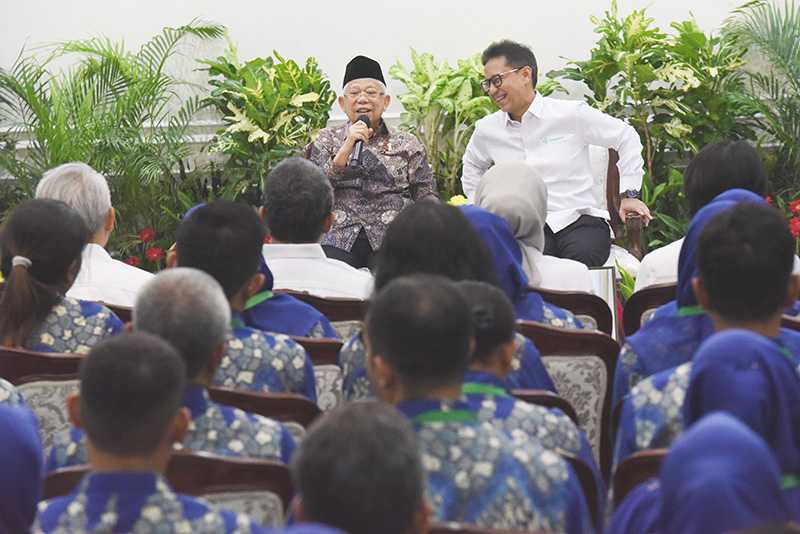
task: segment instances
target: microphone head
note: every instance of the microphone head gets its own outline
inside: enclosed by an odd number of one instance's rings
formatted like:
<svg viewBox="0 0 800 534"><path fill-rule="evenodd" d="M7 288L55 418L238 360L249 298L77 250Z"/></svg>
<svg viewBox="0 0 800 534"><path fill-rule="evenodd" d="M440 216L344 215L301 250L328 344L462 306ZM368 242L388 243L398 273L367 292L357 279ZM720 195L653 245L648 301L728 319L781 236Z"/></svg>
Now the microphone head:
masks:
<svg viewBox="0 0 800 534"><path fill-rule="evenodd" d="M362 114L357 116L357 121L361 121L362 122L369 128L371 128L371 124L370 120L368 116L364 114Z"/></svg>

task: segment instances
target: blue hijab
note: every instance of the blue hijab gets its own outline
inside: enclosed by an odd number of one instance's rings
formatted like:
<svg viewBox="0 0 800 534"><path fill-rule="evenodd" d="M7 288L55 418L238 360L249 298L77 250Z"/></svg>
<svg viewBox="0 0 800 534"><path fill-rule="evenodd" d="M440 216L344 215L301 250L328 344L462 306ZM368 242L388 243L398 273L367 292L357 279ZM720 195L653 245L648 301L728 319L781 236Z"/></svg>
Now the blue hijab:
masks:
<svg viewBox="0 0 800 534"><path fill-rule="evenodd" d="M540 322L544 319L544 302L539 294L528 290L529 281L522 267L522 253L518 243L505 220L486 210L473 206L461 206L461 210L475 229L488 249L493 259L494 269L500 287L506 294L514 305L516 314L519 319Z"/></svg>
<svg viewBox="0 0 800 534"><path fill-rule="evenodd" d="M713 335L700 346L693 360L689 385L683 407L684 426L688 427L711 411L724 411L743 422L766 442L774 453L784 475L800 475L800 381L795 370L796 363L793 355L773 340L745 330L729 330Z"/></svg>
<svg viewBox="0 0 800 534"><path fill-rule="evenodd" d="M0 435L2 439L0 445L0 534L11 534L28 533L35 517L36 509L41 494L43 453L35 417L29 409L23 406L16 406L0 403Z"/></svg>
<svg viewBox="0 0 800 534"><path fill-rule="evenodd" d="M768 523L785 523L793 518L780 487L781 475L776 462L767 445L741 422L724 413L714 413L701 419L677 441L667 455L661 470L660 479L661 501L658 532L662 534L714 534L751 528Z"/></svg>

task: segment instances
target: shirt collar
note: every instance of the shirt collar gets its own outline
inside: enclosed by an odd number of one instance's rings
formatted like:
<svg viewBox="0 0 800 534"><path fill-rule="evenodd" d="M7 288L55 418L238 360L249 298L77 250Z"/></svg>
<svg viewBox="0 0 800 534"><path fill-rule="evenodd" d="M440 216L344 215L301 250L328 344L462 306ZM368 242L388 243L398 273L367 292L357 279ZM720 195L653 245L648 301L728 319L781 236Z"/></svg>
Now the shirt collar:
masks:
<svg viewBox="0 0 800 534"><path fill-rule="evenodd" d="M276 259L323 259L327 258L322 247L319 243L289 244L284 244L266 244L262 247L264 257L269 260Z"/></svg>
<svg viewBox="0 0 800 534"><path fill-rule="evenodd" d="M105 248L95 243L88 243L84 248L82 254L84 258L88 258L95 257L98 259L111 260L112 258Z"/></svg>
<svg viewBox="0 0 800 534"><path fill-rule="evenodd" d="M523 115L524 116L529 114L537 118L541 119L543 116L544 104L545 106L544 97L537 92L530 106ZM506 125L515 124L520 124L513 120L508 113L505 113Z"/></svg>
<svg viewBox="0 0 800 534"><path fill-rule="evenodd" d="M508 391L506 382L502 379L493 374L481 371L474 371L470 370L465 374L464 383L473 383L484 384L499 387L506 391Z"/></svg>
<svg viewBox="0 0 800 534"><path fill-rule="evenodd" d="M154 472L91 472L83 478L83 485L86 493L110 494L117 493L129 493L147 495L151 495L155 493L159 482L166 484L163 480L161 475Z"/></svg>
<svg viewBox="0 0 800 534"><path fill-rule="evenodd" d="M210 402L210 398L205 387L199 384L189 384L184 391L183 400L183 406L189 409L193 419L205 413Z"/></svg>
<svg viewBox="0 0 800 534"><path fill-rule="evenodd" d="M447 401L431 399L415 399L403 401L396 406L397 410L404 414L407 418L411 419L424 413L434 411L438 411L445 412L459 410L475 412L465 400L447 400Z"/></svg>
<svg viewBox="0 0 800 534"><path fill-rule="evenodd" d="M378 130L369 141L379 138L383 136L390 136L394 134L393 129L389 127L386 120L382 118L381 122L381 126ZM346 138L348 129L352 124L348 119L341 127L342 129L342 139Z"/></svg>

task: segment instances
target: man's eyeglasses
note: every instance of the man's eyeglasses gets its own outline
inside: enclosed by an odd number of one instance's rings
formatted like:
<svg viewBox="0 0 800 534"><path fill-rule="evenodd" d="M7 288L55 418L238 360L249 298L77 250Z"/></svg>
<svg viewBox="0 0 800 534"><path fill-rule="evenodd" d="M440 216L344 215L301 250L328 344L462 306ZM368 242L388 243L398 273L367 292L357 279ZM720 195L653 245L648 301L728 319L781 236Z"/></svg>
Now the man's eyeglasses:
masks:
<svg viewBox="0 0 800 534"><path fill-rule="evenodd" d="M383 92L372 89L365 90L350 90L345 93L349 98L353 100L357 100L362 93L370 100L375 100L384 94Z"/></svg>
<svg viewBox="0 0 800 534"><path fill-rule="evenodd" d="M497 88L501 87L503 82L504 77L510 74L521 70L525 66L521 66L495 75L490 78L481 81L481 86L484 92L488 93L492 85Z"/></svg>

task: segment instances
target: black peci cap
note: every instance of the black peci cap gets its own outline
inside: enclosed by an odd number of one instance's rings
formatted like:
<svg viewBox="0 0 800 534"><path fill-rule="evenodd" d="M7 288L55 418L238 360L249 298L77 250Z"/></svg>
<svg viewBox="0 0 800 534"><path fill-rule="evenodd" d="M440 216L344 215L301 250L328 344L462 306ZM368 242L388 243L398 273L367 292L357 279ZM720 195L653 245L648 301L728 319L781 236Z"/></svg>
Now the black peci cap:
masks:
<svg viewBox="0 0 800 534"><path fill-rule="evenodd" d="M343 84L344 87L351 81L356 79L369 78L377 80L386 85L379 62L365 56L359 55L354 58L347 64Z"/></svg>

